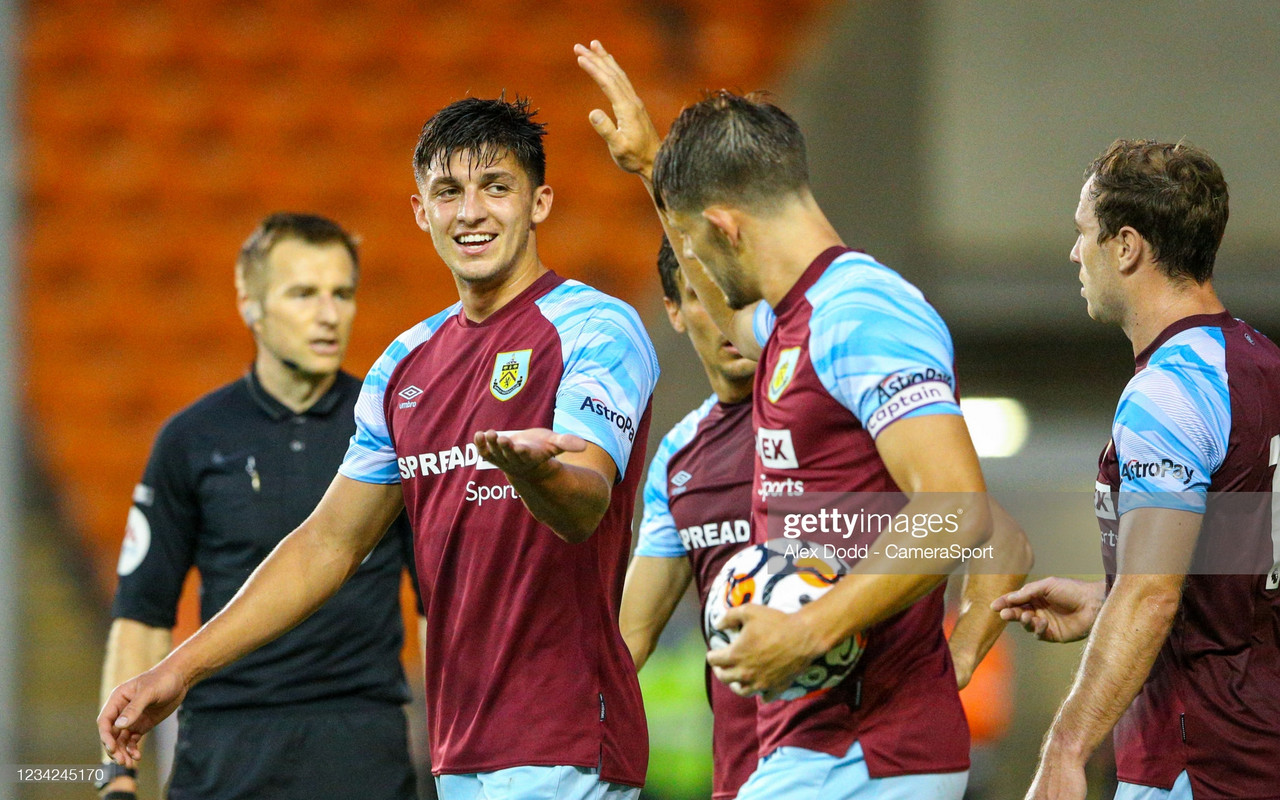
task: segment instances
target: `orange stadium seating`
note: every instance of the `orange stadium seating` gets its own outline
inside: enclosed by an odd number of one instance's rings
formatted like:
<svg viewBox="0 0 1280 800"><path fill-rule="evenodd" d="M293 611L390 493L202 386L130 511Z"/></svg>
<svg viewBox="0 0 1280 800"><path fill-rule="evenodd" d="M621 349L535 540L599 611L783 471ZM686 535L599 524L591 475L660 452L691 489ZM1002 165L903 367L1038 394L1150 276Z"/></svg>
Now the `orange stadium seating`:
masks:
<svg viewBox="0 0 1280 800"><path fill-rule="evenodd" d="M585 118L602 100L572 58L572 43L601 38L629 69L661 128L703 87L768 87L823 10L824 0L710 2L706 0L599 4L578 0L479 0L462 6L395 0L360 2L301 0L41 0L26 5L20 94L23 132L25 385L30 438L97 567L103 593L110 591L127 505L156 430L167 415L245 370L253 348L233 308L232 265L239 243L262 215L287 208L331 214L364 238L360 312L348 367L361 374L391 337L456 298L451 280L409 215L410 155L420 125L435 108L466 95L521 94L531 97L549 126L549 181L556 189L555 212L540 239L546 261L563 274L590 281L645 308L654 296L652 275L659 231L641 187L615 170Z"/></svg>

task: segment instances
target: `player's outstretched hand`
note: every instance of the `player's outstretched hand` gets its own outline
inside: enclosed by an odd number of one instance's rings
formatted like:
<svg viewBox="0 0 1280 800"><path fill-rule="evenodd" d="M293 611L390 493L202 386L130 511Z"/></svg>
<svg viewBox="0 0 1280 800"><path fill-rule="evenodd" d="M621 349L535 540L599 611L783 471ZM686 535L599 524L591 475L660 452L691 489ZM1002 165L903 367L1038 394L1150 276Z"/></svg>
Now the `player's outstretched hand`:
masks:
<svg viewBox="0 0 1280 800"><path fill-rule="evenodd" d="M501 433L491 430L476 433L474 439L480 456L508 475L535 480L542 476L551 468L549 462L557 456L565 452L581 452L586 450L587 441L575 435L558 433L544 427Z"/></svg>
<svg viewBox="0 0 1280 800"><path fill-rule="evenodd" d="M709 651L706 658L715 676L740 696L763 695L766 701L775 699L808 664L821 653L820 645L796 616L763 606L747 605L729 609L719 625L724 630L739 630L739 634L729 646Z"/></svg>
<svg viewBox="0 0 1280 800"><path fill-rule="evenodd" d="M1089 583L1071 579L1050 577L1027 584L1019 589L996 598L991 606L1005 621L1017 621L1028 631L1043 641L1056 642L1070 642L1085 638L1089 633L1102 605L1104 588L1102 582Z"/></svg>
<svg viewBox="0 0 1280 800"><path fill-rule="evenodd" d="M661 138L648 113L626 74L598 40L593 40L588 47L577 43L574 48L579 66L593 78L611 104L615 121L603 110L596 108L589 113L589 121L597 133L604 139L615 162L623 170L646 179L650 177L654 160L661 143Z"/></svg>
<svg viewBox="0 0 1280 800"><path fill-rule="evenodd" d="M97 718L100 740L107 753L118 763L127 767L136 768L141 757L140 740L152 728L175 711L186 695L187 687L178 675L167 669L163 663L116 687L112 692Z"/></svg>

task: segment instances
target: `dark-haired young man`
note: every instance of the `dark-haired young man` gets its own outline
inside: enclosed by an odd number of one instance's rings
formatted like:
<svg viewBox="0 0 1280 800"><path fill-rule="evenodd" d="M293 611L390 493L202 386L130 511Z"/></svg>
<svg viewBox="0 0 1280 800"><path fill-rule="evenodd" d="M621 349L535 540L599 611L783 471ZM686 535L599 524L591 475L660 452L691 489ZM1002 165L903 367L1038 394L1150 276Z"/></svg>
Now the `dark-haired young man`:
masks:
<svg viewBox="0 0 1280 800"><path fill-rule="evenodd" d="M1029 798L1084 798L1084 762L1113 728L1121 800L1172 800L1277 797L1280 789L1280 536L1274 530L1276 464L1280 457L1280 348L1226 311L1211 285L1214 262L1228 219L1228 190L1222 171L1206 152L1184 144L1119 140L1089 166L1074 218L1078 234L1072 250L1090 317L1121 327L1132 344L1137 369L1119 401L1110 438L1099 459L1096 502L1106 579L1095 584L1050 577L999 598L993 606L1047 642L1089 639L1075 682L1048 732Z"/></svg>
<svg viewBox="0 0 1280 800"><path fill-rule="evenodd" d="M815 658L861 630L870 638L856 674L825 694L759 706L760 763L738 798L961 798L969 764L969 733L957 692L1004 626L989 601L1020 583L1031 557L1021 530L986 498L983 477L956 399L952 345L946 326L918 290L889 268L844 246L810 192L803 135L794 121L774 105L722 92L684 109L662 143L626 75L599 43L575 47L579 63L606 93L617 121L597 109L589 117L620 167L645 179L671 240L683 248L687 277L715 322L744 355L759 359L753 402L756 449L753 503L753 541L767 540L769 504L817 492L904 494L891 510L905 514L955 514L955 527L930 536L930 556L896 563L889 555L919 542L906 525L852 539L871 550L835 588L791 616L756 604L733 609L724 623L742 628L733 645L707 654L717 676L740 693L772 696ZM985 569L1008 574L969 575L961 615L949 644L942 631L944 578L957 565L948 548L991 540L996 556Z"/></svg>
<svg viewBox="0 0 1280 800"><path fill-rule="evenodd" d="M205 396L170 419L159 434L141 482L134 491L118 567L119 579L103 672L103 692L161 660L171 649L176 609L185 576L194 567L201 577L201 619L208 620L231 599L257 564L309 513L324 493L354 431L352 416L362 384L340 368L354 322L358 264L356 242L335 222L313 215L281 213L268 216L244 243L236 263L235 278L240 311L255 340L256 356L246 376ZM416 796L402 707L409 697L400 660L403 632L399 599L402 570L413 566L412 533L402 516L347 583L305 623L194 688L185 698L168 795L172 800L333 796L356 786L370 799L405 800ZM112 779L102 786L113 800L131 797L137 787L125 768L112 764ZM366 756L353 762L345 757L351 735L368 744Z"/></svg>
<svg viewBox="0 0 1280 800"><path fill-rule="evenodd" d="M425 124L413 159L419 192L412 197L413 213L453 275L461 301L414 327L392 343L368 374L356 410L357 430L338 475L313 514L270 555L236 600L154 670L116 689L98 721L107 749L127 764L136 758L135 737L178 703L187 686L301 620L343 582L403 506L413 522L420 589L426 614L426 689L433 768L444 800L498 797L576 800L636 797L647 767L647 735L637 679L617 624L633 504L642 469L649 403L658 372L653 346L633 309L612 297L550 272L537 257L536 229L549 215L553 192L544 182L543 130L524 101L467 99L444 108Z"/></svg>
<svg viewBox="0 0 1280 800"><path fill-rule="evenodd" d="M638 669L643 667L691 580L704 606L712 583L727 560L749 542L754 439L750 400L756 362L743 357L721 333L683 277L675 254L664 236L657 260L668 320L677 332L687 334L713 389L713 394L664 436L651 463L643 492L644 508L637 544L625 581L620 617L622 633ZM757 756L755 699L736 696L706 669L708 699L713 713L713 800L732 799L755 767Z"/></svg>

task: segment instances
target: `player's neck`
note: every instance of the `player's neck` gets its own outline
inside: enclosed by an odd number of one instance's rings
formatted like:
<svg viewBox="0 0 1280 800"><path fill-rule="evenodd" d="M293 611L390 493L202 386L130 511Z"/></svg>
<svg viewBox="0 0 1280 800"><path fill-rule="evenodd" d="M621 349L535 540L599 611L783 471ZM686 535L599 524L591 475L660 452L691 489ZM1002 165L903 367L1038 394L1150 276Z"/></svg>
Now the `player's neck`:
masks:
<svg viewBox="0 0 1280 800"><path fill-rule="evenodd" d="M732 379L713 369L709 368L704 364L708 378L714 393L720 403L727 405L737 404L749 398L752 393L754 381L754 376L744 379Z"/></svg>
<svg viewBox="0 0 1280 800"><path fill-rule="evenodd" d="M536 249L531 241L528 247L527 256L510 269L483 281L466 281L454 275L455 281L464 312L471 322L482 322L514 299L548 270L537 257Z"/></svg>
<svg viewBox="0 0 1280 800"><path fill-rule="evenodd" d="M1135 357L1142 352L1167 328L1176 322L1189 316L1215 314L1225 311L1225 307L1216 294L1210 280L1203 284L1185 283L1174 284L1161 277L1155 290L1137 293L1137 299L1130 308L1122 325L1126 335L1130 339Z"/></svg>
<svg viewBox="0 0 1280 800"><path fill-rule="evenodd" d="M285 364L277 357L260 348L254 363L254 371L258 381L264 391L295 413L303 413L318 401L333 385L336 379L336 373L310 374Z"/></svg>
<svg viewBox="0 0 1280 800"><path fill-rule="evenodd" d="M755 262L761 295L772 306L777 306L818 256L832 246L844 246L842 239L811 195L807 191L793 201L785 204L777 214L756 219L757 229L751 243L756 252Z"/></svg>

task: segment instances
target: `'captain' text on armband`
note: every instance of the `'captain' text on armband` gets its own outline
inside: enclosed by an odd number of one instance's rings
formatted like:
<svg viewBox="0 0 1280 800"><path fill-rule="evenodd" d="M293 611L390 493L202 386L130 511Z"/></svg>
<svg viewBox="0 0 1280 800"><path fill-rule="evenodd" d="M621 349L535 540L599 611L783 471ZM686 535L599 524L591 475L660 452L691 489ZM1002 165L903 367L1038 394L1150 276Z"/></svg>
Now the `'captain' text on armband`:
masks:
<svg viewBox="0 0 1280 800"><path fill-rule="evenodd" d="M824 508L815 512L805 513L788 513L783 516L783 535L788 538L796 538L818 534L838 534L846 539L856 535L860 537L869 535L874 538L885 532L908 533L914 538L924 538L931 535L956 533L960 528L960 512L942 513L897 514L868 512L863 508L851 514L832 508Z"/></svg>

